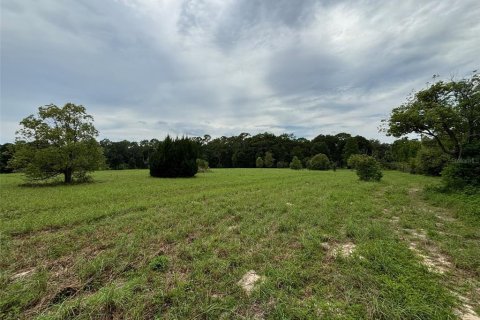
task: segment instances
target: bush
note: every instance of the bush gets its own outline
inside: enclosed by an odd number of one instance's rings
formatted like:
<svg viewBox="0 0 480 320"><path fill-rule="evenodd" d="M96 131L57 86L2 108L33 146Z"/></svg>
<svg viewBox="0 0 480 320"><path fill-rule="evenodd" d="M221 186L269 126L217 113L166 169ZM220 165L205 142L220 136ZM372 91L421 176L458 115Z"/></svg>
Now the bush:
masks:
<svg viewBox="0 0 480 320"><path fill-rule="evenodd" d="M299 170L303 168L301 161L299 160L297 156L294 156L290 164L290 168L294 170Z"/></svg>
<svg viewBox="0 0 480 320"><path fill-rule="evenodd" d="M209 165L208 161L207 161L203 159L198 158L196 161L198 170L200 172L207 172L209 169Z"/></svg>
<svg viewBox="0 0 480 320"><path fill-rule="evenodd" d="M165 140L159 143L156 151L151 155L149 163L150 163L150 175L154 177L192 177L197 173L198 169L196 160L198 155L198 144L188 138L184 138L172 140L168 135Z"/></svg>
<svg viewBox="0 0 480 320"><path fill-rule="evenodd" d="M433 176L440 176L443 169L447 166L450 161L450 157L444 153L437 149L424 147L418 151L415 161L415 164L410 167L414 167L414 173L418 173Z"/></svg>
<svg viewBox="0 0 480 320"><path fill-rule="evenodd" d="M314 156L309 160L308 165L308 169L313 170L328 170L330 167L330 162L328 157L324 154L321 154L321 153Z"/></svg>
<svg viewBox="0 0 480 320"><path fill-rule="evenodd" d="M274 160L273 155L271 152L267 152L265 153L264 162L263 160L265 168L270 168L274 166L275 158Z"/></svg>
<svg viewBox="0 0 480 320"><path fill-rule="evenodd" d="M376 159L370 156L364 155L352 155L348 160L352 168L356 169L356 172L360 179L364 181L380 181L383 175L380 169L380 164L376 160Z"/></svg>
<svg viewBox="0 0 480 320"><path fill-rule="evenodd" d="M347 167L352 169L356 169L357 164L362 161L364 155L358 154L354 154L350 156L347 161Z"/></svg>
<svg viewBox="0 0 480 320"><path fill-rule="evenodd" d="M444 184L447 189L463 189L467 187L480 187L480 162L455 162L457 163L452 163L445 167L441 174Z"/></svg>
<svg viewBox="0 0 480 320"><path fill-rule="evenodd" d="M262 158L260 157L259 156L256 160L256 167L258 168L262 168L264 166L264 162Z"/></svg>

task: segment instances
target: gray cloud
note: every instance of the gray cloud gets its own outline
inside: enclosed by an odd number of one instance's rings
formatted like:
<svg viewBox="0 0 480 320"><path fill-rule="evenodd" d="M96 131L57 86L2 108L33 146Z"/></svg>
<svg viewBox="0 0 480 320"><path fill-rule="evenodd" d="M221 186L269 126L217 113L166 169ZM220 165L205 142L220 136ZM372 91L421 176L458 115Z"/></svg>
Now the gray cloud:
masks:
<svg viewBox="0 0 480 320"><path fill-rule="evenodd" d="M62 104L69 101L85 105L94 116L101 136L115 140L128 139L161 138L166 134L211 135L216 136L252 132L270 131L275 133L290 132L298 136L312 137L320 133L350 132L385 140L376 128L393 107L403 102L409 91L421 89L433 74L462 76L479 67L478 52L480 45L480 7L476 0L452 1L415 1L387 2L383 1L193 0L159 2L144 0L79 0L34 2L17 0L3 0L1 4L1 142L12 141L20 119L36 111L38 106L50 103Z"/></svg>

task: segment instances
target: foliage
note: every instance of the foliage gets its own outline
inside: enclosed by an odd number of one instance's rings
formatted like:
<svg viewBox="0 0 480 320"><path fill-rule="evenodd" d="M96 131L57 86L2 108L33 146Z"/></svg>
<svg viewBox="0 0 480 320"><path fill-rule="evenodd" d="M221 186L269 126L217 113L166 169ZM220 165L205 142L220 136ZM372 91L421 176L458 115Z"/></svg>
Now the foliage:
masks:
<svg viewBox="0 0 480 320"><path fill-rule="evenodd" d="M299 160L297 156L294 156L290 164L290 168L295 170L299 170L303 168L301 161Z"/></svg>
<svg viewBox="0 0 480 320"><path fill-rule="evenodd" d="M10 173L14 170L8 166L8 162L9 162L13 155L13 144L9 143L4 144L0 145L0 173Z"/></svg>
<svg viewBox="0 0 480 320"><path fill-rule="evenodd" d="M480 163L477 159L477 161L467 162L454 162L445 167L441 174L444 185L447 189L457 190L466 188L467 187L471 187L480 188Z"/></svg>
<svg viewBox="0 0 480 320"><path fill-rule="evenodd" d="M357 140L353 137L347 139L342 153L344 163L347 162L350 157L351 156L355 154L360 154L360 151Z"/></svg>
<svg viewBox="0 0 480 320"><path fill-rule="evenodd" d="M156 151L150 156L150 175L154 177L192 177L197 173L198 169L196 160L198 156L198 144L193 140L183 137L181 139L177 138L173 141L168 135L163 142L159 143Z"/></svg>
<svg viewBox="0 0 480 320"><path fill-rule="evenodd" d="M256 167L259 168L263 168L264 166L264 162L262 158L260 157L259 156L256 160Z"/></svg>
<svg viewBox="0 0 480 320"><path fill-rule="evenodd" d="M116 142L111 141L107 139L105 139L99 142L103 149L107 164L109 168L114 170L129 169L143 169L148 168L148 159L157 147L159 141L155 139L149 140L143 140L138 143L125 140Z"/></svg>
<svg viewBox="0 0 480 320"><path fill-rule="evenodd" d="M422 147L418 152L415 161L411 164L411 168L414 173L419 173L427 175L436 176L440 176L442 171L450 161L451 157L443 152L437 148Z"/></svg>
<svg viewBox="0 0 480 320"><path fill-rule="evenodd" d="M158 271L162 272L167 270L168 269L169 261L168 257L164 255L159 255L150 261L149 265L150 269L154 271Z"/></svg>
<svg viewBox="0 0 480 320"><path fill-rule="evenodd" d="M37 116L31 115L19 122L22 127L18 132L19 136L14 148L14 154L8 165L16 170L23 171L29 180L42 180L52 178L63 173L65 183L71 183L73 178L86 179L86 174L97 169L104 163L104 159L101 147L95 139L98 133L93 124L93 117L87 114L84 106L67 103L64 107L60 108L52 104L39 108Z"/></svg>
<svg viewBox="0 0 480 320"><path fill-rule="evenodd" d="M273 158L273 154L270 152L266 152L265 154L264 161L264 165L266 168L270 168L274 166L275 159Z"/></svg>
<svg viewBox="0 0 480 320"><path fill-rule="evenodd" d="M416 93L408 98L407 102L393 110L388 121L388 134L397 137L412 133L420 134L433 138L444 153L457 159L462 159L464 151L471 144L476 144L480 137L480 74L474 73L472 77L456 81L452 80L448 82L438 81L432 84L427 88Z"/></svg>
<svg viewBox="0 0 480 320"><path fill-rule="evenodd" d="M308 165L308 169L313 170L328 170L330 167L330 162L328 158L325 154L317 154L310 159Z"/></svg>
<svg viewBox="0 0 480 320"><path fill-rule="evenodd" d="M350 156L347 161L347 166L352 169L356 169L357 165L365 158L365 156L360 154L354 154Z"/></svg>
<svg viewBox="0 0 480 320"><path fill-rule="evenodd" d="M197 158L196 161L199 173L200 172L207 172L209 170L209 166L208 161L207 161L203 159Z"/></svg>
<svg viewBox="0 0 480 320"><path fill-rule="evenodd" d="M365 155L354 155L348 160L352 167L356 169L356 172L360 179L364 181L380 181L383 175L382 174L379 163L373 157Z"/></svg>
<svg viewBox="0 0 480 320"><path fill-rule="evenodd" d="M289 167L289 163L285 161L277 161L277 168L287 168Z"/></svg>

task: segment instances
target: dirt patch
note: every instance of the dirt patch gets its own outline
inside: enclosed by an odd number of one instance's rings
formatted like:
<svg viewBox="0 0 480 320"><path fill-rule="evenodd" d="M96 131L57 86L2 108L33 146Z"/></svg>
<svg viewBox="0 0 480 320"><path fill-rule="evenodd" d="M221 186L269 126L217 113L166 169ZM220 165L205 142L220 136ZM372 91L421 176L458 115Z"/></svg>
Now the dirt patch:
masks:
<svg viewBox="0 0 480 320"><path fill-rule="evenodd" d="M418 249L417 244L413 242L410 242L409 247L417 256L421 258L423 264L431 271L443 274L449 270L453 265L448 261L447 257L441 254L435 250L430 248L430 252L426 253Z"/></svg>
<svg viewBox="0 0 480 320"><path fill-rule="evenodd" d="M398 223L400 220L401 219L397 216L392 216L390 219L391 222L394 223Z"/></svg>
<svg viewBox="0 0 480 320"><path fill-rule="evenodd" d="M242 287L247 294L248 295L254 290L256 282L257 283L263 278L257 274L254 270L250 270L239 280L237 284Z"/></svg>
<svg viewBox="0 0 480 320"><path fill-rule="evenodd" d="M421 229L417 230L413 229L403 229L417 240L420 240L424 242L427 242L428 240L425 230Z"/></svg>
<svg viewBox="0 0 480 320"><path fill-rule="evenodd" d="M355 249L356 245L353 243L351 242L349 242L344 244L337 246L339 247L334 248L332 252L333 256L337 257L338 256L344 257L348 257L352 255Z"/></svg>
<svg viewBox="0 0 480 320"><path fill-rule="evenodd" d="M23 278L33 273L35 269L36 268L32 268L32 269L25 270L17 273L11 276L12 281L13 280Z"/></svg>
<svg viewBox="0 0 480 320"><path fill-rule="evenodd" d="M452 217L441 215L438 214L434 216L436 217L436 218L442 221L447 222L454 222L456 219Z"/></svg>
<svg viewBox="0 0 480 320"><path fill-rule="evenodd" d="M459 299L462 303L463 304L461 309L456 309L455 313L460 319L465 320L480 320L480 318L473 309L473 308L470 303L469 299L463 296L456 294Z"/></svg>

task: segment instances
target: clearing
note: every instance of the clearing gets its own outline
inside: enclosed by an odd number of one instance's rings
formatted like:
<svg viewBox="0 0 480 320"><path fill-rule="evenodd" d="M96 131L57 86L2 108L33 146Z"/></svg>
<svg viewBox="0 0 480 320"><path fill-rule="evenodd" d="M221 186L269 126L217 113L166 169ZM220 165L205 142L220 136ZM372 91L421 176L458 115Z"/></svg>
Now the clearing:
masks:
<svg viewBox="0 0 480 320"><path fill-rule="evenodd" d="M190 179L151 179L146 170L112 171L96 172L94 183L68 186L19 187L22 177L16 174L0 175L0 194L0 318L75 319L108 318L171 319L319 319L479 319L480 307L480 199L477 195L441 194L424 188L439 182L437 178L387 171L380 183L360 182L354 172L346 170L324 172L282 169L217 169Z"/></svg>

